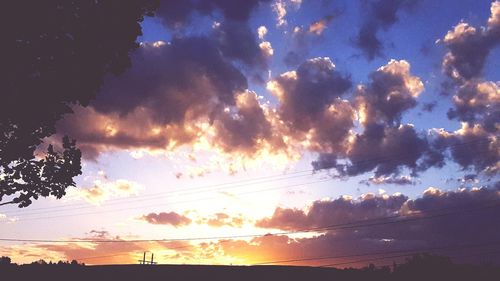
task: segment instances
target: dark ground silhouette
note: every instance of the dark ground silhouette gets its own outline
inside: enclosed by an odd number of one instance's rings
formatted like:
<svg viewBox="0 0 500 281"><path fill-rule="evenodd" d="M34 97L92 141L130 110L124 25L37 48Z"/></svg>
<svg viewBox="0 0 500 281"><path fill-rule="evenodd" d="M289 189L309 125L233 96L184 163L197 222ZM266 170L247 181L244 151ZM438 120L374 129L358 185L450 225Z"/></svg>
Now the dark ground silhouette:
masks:
<svg viewBox="0 0 500 281"><path fill-rule="evenodd" d="M332 280L403 280L407 281L418 280L500 280L500 267L486 264L474 265L454 264L449 258L429 255L417 255L401 264L379 267L372 265L362 268L347 268L341 269L335 268L296 266L221 266L199 265L119 265L87 266L73 262L62 262L51 264L40 261L25 265L8 264L5 259L0 268L0 275L2 280L220 280Z"/></svg>

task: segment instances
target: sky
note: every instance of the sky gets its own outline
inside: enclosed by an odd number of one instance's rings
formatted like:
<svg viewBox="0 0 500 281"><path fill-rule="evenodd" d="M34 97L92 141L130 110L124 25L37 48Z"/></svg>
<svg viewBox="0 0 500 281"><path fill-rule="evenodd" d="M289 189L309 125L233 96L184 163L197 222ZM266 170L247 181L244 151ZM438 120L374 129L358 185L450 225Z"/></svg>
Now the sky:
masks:
<svg viewBox="0 0 500 281"><path fill-rule="evenodd" d="M372 0L360 1L334 0L250 0L246 1L200 0L163 0L155 16L144 19L139 48L131 54L132 66L119 76L107 76L98 96L88 107L78 107L57 124L57 135L45 141L55 141L65 134L75 139L83 154L83 173L62 199L40 199L24 210L11 205L0 208L0 254L12 257L14 262L78 259L88 264L136 263L145 251L154 253L159 263L188 264L251 264L303 259L290 264L319 265L341 263L355 266L361 264L348 256L365 254L372 258L391 251L441 249L437 253L488 258L481 252L498 244L498 208L491 203L500 200L498 135L500 115L500 2L487 0ZM499 255L490 258L499 262Z"/></svg>

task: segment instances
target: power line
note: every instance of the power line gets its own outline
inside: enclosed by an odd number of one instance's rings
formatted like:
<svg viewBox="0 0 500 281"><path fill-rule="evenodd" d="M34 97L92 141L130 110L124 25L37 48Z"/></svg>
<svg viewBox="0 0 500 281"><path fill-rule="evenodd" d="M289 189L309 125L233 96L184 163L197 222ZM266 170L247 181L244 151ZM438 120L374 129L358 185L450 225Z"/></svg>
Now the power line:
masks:
<svg viewBox="0 0 500 281"><path fill-rule="evenodd" d="M244 186L257 184L262 182L258 182L250 183L253 181L265 180L266 179L278 177L284 177L280 179L275 179L271 181L283 180L288 179L288 176L302 173L311 172L317 172L322 170L307 169L309 170L304 170L292 172L285 175L275 175L259 177L255 178L218 184L214 184L196 187L190 189L189 191L195 191L201 189L206 189L212 187L217 187L236 184L241 183L246 183L248 184L238 185L239 186ZM371 162L382 162L390 160L399 159L404 159L405 157L401 157L406 155L406 157L412 156L414 155L408 153L406 154L397 154L380 157L371 158L357 161L351 161L350 166L354 166L363 164ZM471 141L457 144L453 144L443 145L439 148L442 149L463 146L475 143L485 142L487 143L492 142L487 138L483 139L478 139ZM187 192L183 190L175 190L143 195L139 197L156 197L160 195ZM65 204L67 205L49 207L30 209L30 211L42 210L49 209L65 207L72 207L80 205L87 205L85 204ZM132 201L137 199L138 197L132 198L119 198L108 200L108 202L117 201L131 200ZM19 212L23 212L19 210L12 212L3 212L6 214L11 214ZM294 177L308 176L306 175L300 175ZM361 156L357 155L356 158L358 158Z"/></svg>
<svg viewBox="0 0 500 281"><path fill-rule="evenodd" d="M181 238L148 239L116 240L94 239L72 240L61 240L39 239L0 238L0 241L9 242L32 242L36 243L40 242L47 243L113 243L162 242L185 241L219 240L233 239L262 237L270 235L284 235L306 233L314 231L337 230L376 226L399 223L403 223L437 218L470 211L475 211L488 208L500 207L500 204L494 204L490 205L482 206L467 209L462 206L452 207L455 208L462 208L457 211L445 213L440 213L432 215L423 216L409 215L417 217L410 217L401 215L392 217L389 218L406 217L399 220L368 223L362 224L364 222L379 221L385 218L383 218L338 224L331 225L322 227L318 227L299 230L261 234L238 235L226 236L201 237ZM491 200L491 202L498 202L500 199L495 200ZM440 210L451 209L453 208L443 208Z"/></svg>
<svg viewBox="0 0 500 281"><path fill-rule="evenodd" d="M306 170L302 171L299 171L287 174L287 176L280 178L272 180L253 183L249 183L237 185L232 185L241 181L236 181L228 183L217 184L201 186L195 187L188 190L177 190L160 192L138 196L130 198L119 198L111 199L107 201L112 203L116 201L143 201L138 199L153 197L157 198L160 196L168 195L177 193L181 193L181 195L188 194L194 194L196 190L212 187L225 186L229 184L230 188L239 187L257 184L264 182L271 182L307 176L310 176L310 174L300 175L296 175L288 178L289 175L308 172L312 172L314 170ZM39 208L29 209L29 211L34 211L52 209L57 209L67 207L81 206L92 207L85 203L80 203L78 204L68 204L57 206ZM17 210L13 211L2 212L5 214L13 214L22 213L24 214L23 210ZM262 177L253 179L243 180L240 182L246 182L253 181L269 177ZM220 191L217 189L210 189L206 191ZM281 175L268 176L271 177L277 177Z"/></svg>
<svg viewBox="0 0 500 281"><path fill-rule="evenodd" d="M121 256L130 255L130 253L128 252L122 252L117 254L109 255L97 256L85 257L73 258L73 260L81 261L82 260L87 260L104 258L111 257ZM190 248L194 246L192 245L186 245L188 246L171 247L167 249L170 250L175 250L179 249Z"/></svg>
<svg viewBox="0 0 500 281"><path fill-rule="evenodd" d="M340 265L351 264L359 263L364 262L368 262L393 258L397 258L411 256L415 254L416 253L411 253L413 254L407 254L395 255L383 257L364 259L362 259L353 261L345 262L333 263L320 266L321 267L332 267ZM498 253L500 253L500 249L496 251L492 251L484 253L479 253L479 255L489 254ZM458 256L460 257L477 256L475 255L478 255L477 253L472 255L466 254L468 255Z"/></svg>
<svg viewBox="0 0 500 281"><path fill-rule="evenodd" d="M169 192L164 192L153 194L148 194L141 197L149 197L154 196L154 198L146 199L137 199L137 197L131 198L120 198L112 200L109 200L107 205L118 205L122 203L129 203L127 202L115 202L113 201L124 200L134 201L136 202L143 201L156 200L161 199L168 194L180 192L183 191L173 191ZM33 213L26 214L21 211L8 212L4 212L5 214L10 215L18 213L22 213L23 215L37 215L41 213L46 213L55 212L59 211L59 208L70 207L84 205L84 207L77 208L73 208L73 210L78 209L82 209L95 208L95 206L89 206L86 204L68 204L66 205L35 209L31 209L30 211L34 210L47 209L57 209L52 211ZM71 214L58 216L46 217L40 217L20 220L22 221L40 219L46 219L59 218L69 216L103 213L107 211L98 211L100 212L95 212L76 214ZM198 192L193 192L198 188L190 189L191 192L182 194L180 195L191 194L198 194L202 192L217 191L222 191L243 186L251 185L256 184L261 182L245 184L230 187L223 189L209 190ZM284 177L272 180L267 182L277 181L282 180L299 177L307 176L309 175L297 175L290 177ZM452 145L448 145L447 147L460 146L480 141L478 140L465 143ZM294 174L307 172L311 172L313 170L306 170L289 173ZM134 208L129 208L123 209L108 211L111 212L133 209ZM203 187L199 187L199 189L212 186L220 186L216 184L217 185L208 185ZM269 176L265 177L261 177L260 179L264 178L275 177L277 176ZM362 161L373 161L374 159L364 160ZM251 181L251 179L243 181L246 182ZM162 196L157 196L161 194L165 194ZM380 162L381 157L377 160ZM185 202L191 202L190 200ZM226 184L220 184L223 185L228 185Z"/></svg>
<svg viewBox="0 0 500 281"><path fill-rule="evenodd" d="M401 250L387 251L375 252L363 253L359 254L347 255L325 256L319 257L297 258L284 260L278 260L256 263L251 265L262 265L277 264L290 263L304 261L314 261L328 259L338 259L358 257L366 256L381 255L412 252L410 253L427 251L446 250L453 249L459 247L468 248L472 248L488 246L493 245L499 245L500 241L494 241L496 242L480 243L476 244L458 245L452 245L436 247L418 248L409 249Z"/></svg>
<svg viewBox="0 0 500 281"><path fill-rule="evenodd" d="M383 255L390 255L392 256L382 256L371 258L352 261L325 264L319 267L326 267L370 261L410 256L420 253L428 253L431 251L438 251L449 250L453 251L474 248L496 245L500 245L500 241L493 241L493 242L470 244L452 245L437 247L418 248L402 250L388 251L372 252L348 255L325 256L319 257L299 258L284 260L278 260L251 264L251 266L278 264L303 261L317 261L327 259L346 259L366 256ZM111 257L130 255L130 253L119 253L117 254L109 255L78 258L72 258L77 261ZM191 245L189 246L185 246L169 248L169 250L192 247ZM392 255L397 253L398 255ZM404 254L399 254L400 253L406 253ZM495 252L499 252L500 250Z"/></svg>
<svg viewBox="0 0 500 281"><path fill-rule="evenodd" d="M37 217L17 220L20 221L28 221L44 219L52 219L57 218L78 216L85 215L96 214L111 213L132 210L142 209L154 207L161 207L165 206L165 202L161 204L150 205L146 206L130 207L108 210L103 210L91 212L71 214L67 214L55 216L43 217ZM318 183L328 182L334 180L330 178L330 179L321 180L290 185L283 186L279 187L275 187L264 189L234 194L238 196L256 193L267 191L293 187L302 186ZM212 197L204 197L206 198L201 198L190 200L174 202L170 202L169 205L175 205L194 202L205 201L215 199Z"/></svg>

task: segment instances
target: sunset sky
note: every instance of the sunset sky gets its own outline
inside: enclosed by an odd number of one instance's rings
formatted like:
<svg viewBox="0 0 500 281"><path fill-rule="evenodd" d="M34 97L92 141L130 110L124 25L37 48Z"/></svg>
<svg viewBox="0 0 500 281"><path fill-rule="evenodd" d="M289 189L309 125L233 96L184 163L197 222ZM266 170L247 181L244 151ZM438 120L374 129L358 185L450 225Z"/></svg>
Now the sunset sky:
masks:
<svg viewBox="0 0 500 281"><path fill-rule="evenodd" d="M256 0L234 1L206 0L163 0L155 15L144 20L139 48L132 53L132 66L121 75L107 77L97 98L87 107L74 107L74 112L57 123L57 134L45 141L54 144L65 134L75 139L83 154L83 173L62 199L41 198L27 208L0 206L0 255L7 255L19 263L37 260L79 260L88 264L137 263L144 251L153 252L158 263L189 264L250 264L305 259L288 264L325 265L362 259L353 255L448 247L463 255L482 253L486 248L465 249L475 243L486 243L488 247L500 249L500 208L490 205L500 199L499 169L500 89L500 0L362 0ZM392 219L425 218L406 223ZM432 219L442 210L452 213ZM358 227L340 227L360 222ZM347 258L323 258L340 255Z"/></svg>

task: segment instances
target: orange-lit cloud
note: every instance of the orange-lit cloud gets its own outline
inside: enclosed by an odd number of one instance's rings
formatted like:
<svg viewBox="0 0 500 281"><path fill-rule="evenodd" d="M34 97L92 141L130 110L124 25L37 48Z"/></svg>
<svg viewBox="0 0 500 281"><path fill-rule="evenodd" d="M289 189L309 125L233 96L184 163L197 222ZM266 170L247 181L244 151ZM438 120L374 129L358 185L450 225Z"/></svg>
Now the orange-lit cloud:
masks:
<svg viewBox="0 0 500 281"><path fill-rule="evenodd" d="M192 220L185 216L177 213L175 212L162 212L158 213L150 213L139 218L140 219L152 224L163 225L171 225L175 227L177 227L184 226L189 224L193 221Z"/></svg>
<svg viewBox="0 0 500 281"><path fill-rule="evenodd" d="M231 227L235 227L237 228L242 227L246 220L244 216L240 214L236 216L231 216L225 213L217 213L213 215L212 216L200 218L197 222L199 224L207 224L208 226L215 227L222 227L226 226Z"/></svg>
<svg viewBox="0 0 500 281"><path fill-rule="evenodd" d="M82 199L92 204L101 204L107 200L111 198L120 197L128 197L134 195L136 195L145 188L143 186L135 182L122 179L115 180L115 181L103 177L94 180L92 186L88 187L82 186L68 189L67 194L67 200Z"/></svg>
<svg viewBox="0 0 500 281"><path fill-rule="evenodd" d="M309 32L314 34L317 35L321 35L323 32L327 27L329 23L333 20L334 16L333 15L329 15L313 23L309 26Z"/></svg>

